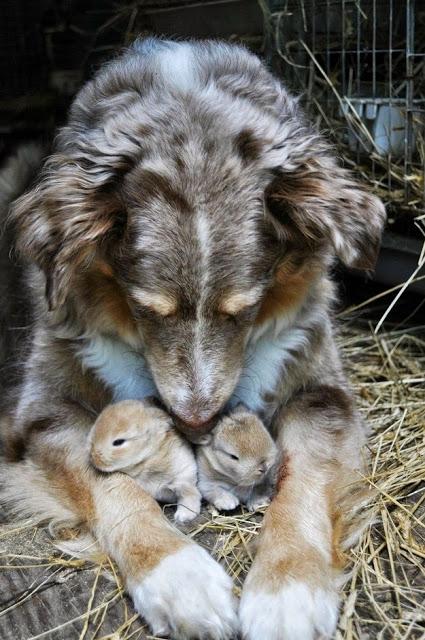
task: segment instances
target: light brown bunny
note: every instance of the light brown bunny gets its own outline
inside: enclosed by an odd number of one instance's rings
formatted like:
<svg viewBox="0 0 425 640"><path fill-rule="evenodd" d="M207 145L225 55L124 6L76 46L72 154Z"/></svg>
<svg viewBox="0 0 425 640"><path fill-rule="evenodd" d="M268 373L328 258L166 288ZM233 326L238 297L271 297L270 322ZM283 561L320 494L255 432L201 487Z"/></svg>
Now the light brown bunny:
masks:
<svg viewBox="0 0 425 640"><path fill-rule="evenodd" d="M178 505L174 518L176 522L183 523L191 520L200 513L201 496L196 486L197 478L195 457L190 446L185 440L173 427L172 419L160 408L131 400L126 400L108 406L102 411L92 428L90 434L90 454L93 465L104 472L122 471L136 479L143 488L156 499L164 502L177 501Z"/></svg>
<svg viewBox="0 0 425 640"><path fill-rule="evenodd" d="M228 416L224 417L215 428L210 441L204 445L197 447L198 483L202 496L220 510L232 510L242 502L252 511L270 502L273 485L274 468L277 458L277 448L272 438L260 419L240 405Z"/></svg>

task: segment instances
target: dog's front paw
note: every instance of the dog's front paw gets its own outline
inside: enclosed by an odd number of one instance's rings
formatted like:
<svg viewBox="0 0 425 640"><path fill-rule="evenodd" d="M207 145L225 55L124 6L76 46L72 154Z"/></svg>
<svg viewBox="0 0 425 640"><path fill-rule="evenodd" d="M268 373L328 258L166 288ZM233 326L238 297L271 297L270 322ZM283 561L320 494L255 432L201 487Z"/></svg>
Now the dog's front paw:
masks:
<svg viewBox="0 0 425 640"><path fill-rule="evenodd" d="M237 619L231 579L217 562L202 548L194 544L188 544L184 548L164 558L145 578L127 585L137 610L146 619L155 636L169 636L175 640L229 640L235 636L237 627Z"/></svg>
<svg viewBox="0 0 425 640"><path fill-rule="evenodd" d="M199 515L199 511L195 511L189 508L184 505L179 505L174 515L174 520L176 524L184 524L188 523L192 521Z"/></svg>
<svg viewBox="0 0 425 640"><path fill-rule="evenodd" d="M306 582L291 579L287 579L275 590L267 590L246 584L242 596L239 613L243 640L324 640L332 637L336 627L338 616L338 596L335 591L311 586Z"/></svg>

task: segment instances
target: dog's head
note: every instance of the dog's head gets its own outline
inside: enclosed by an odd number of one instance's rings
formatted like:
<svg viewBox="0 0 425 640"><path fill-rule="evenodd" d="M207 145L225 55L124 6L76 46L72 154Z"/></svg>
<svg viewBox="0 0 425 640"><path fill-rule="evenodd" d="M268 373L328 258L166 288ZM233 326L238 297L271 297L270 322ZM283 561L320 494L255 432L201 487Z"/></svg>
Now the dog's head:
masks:
<svg viewBox="0 0 425 640"><path fill-rule="evenodd" d="M311 288L336 254L346 265L373 269L385 216L382 203L353 180L334 159L327 145L307 124L296 103L254 57L238 47L216 44L159 44L147 53L136 49L105 70L78 95L68 124L59 135L56 152L48 161L38 185L16 203L13 214L19 231L19 247L46 275L46 295L52 310L66 306L87 330L117 335L134 349L144 353L164 403L188 428L206 430L229 398L241 373L246 345L255 327L301 306Z"/></svg>

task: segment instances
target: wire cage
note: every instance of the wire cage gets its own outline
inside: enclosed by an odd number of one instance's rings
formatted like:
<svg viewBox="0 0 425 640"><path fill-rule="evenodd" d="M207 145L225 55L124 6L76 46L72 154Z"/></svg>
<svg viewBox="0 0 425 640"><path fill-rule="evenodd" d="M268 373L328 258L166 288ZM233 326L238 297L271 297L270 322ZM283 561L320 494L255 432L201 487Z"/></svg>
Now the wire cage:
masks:
<svg viewBox="0 0 425 640"><path fill-rule="evenodd" d="M272 65L294 91L302 94L308 111L316 120L319 127L330 132L348 166L352 166L388 204L395 217L407 211L419 217L425 210L425 6L414 0L289 0L260 0L265 14L267 51Z"/></svg>

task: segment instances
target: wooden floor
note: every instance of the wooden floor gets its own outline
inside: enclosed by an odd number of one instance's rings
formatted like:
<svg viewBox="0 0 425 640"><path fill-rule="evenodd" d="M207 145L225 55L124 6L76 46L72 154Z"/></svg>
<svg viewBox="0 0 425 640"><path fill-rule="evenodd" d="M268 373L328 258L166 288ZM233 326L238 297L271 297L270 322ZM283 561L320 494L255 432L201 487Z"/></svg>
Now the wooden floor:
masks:
<svg viewBox="0 0 425 640"><path fill-rule="evenodd" d="M106 578L98 567L88 563L82 564L78 561L73 564L68 557L63 556L54 549L45 531L31 527L21 531L13 531L13 527L2 524L0 528L0 640L28 640L38 638L48 638L58 640L99 640L129 638L143 640L147 638L141 620L135 616L130 600L118 590L116 580ZM117 632L122 628L122 636Z"/></svg>
<svg viewBox="0 0 425 640"><path fill-rule="evenodd" d="M131 600L124 594L117 577L107 562L102 566L73 559L57 550L46 530L30 526L15 525L7 521L5 513L0 512L0 640L34 640L40 638L59 640L150 640L154 639L132 607ZM217 541L217 535L208 531L203 531L196 536L196 541L211 551ZM207 515L205 509L190 527L196 527Z"/></svg>

